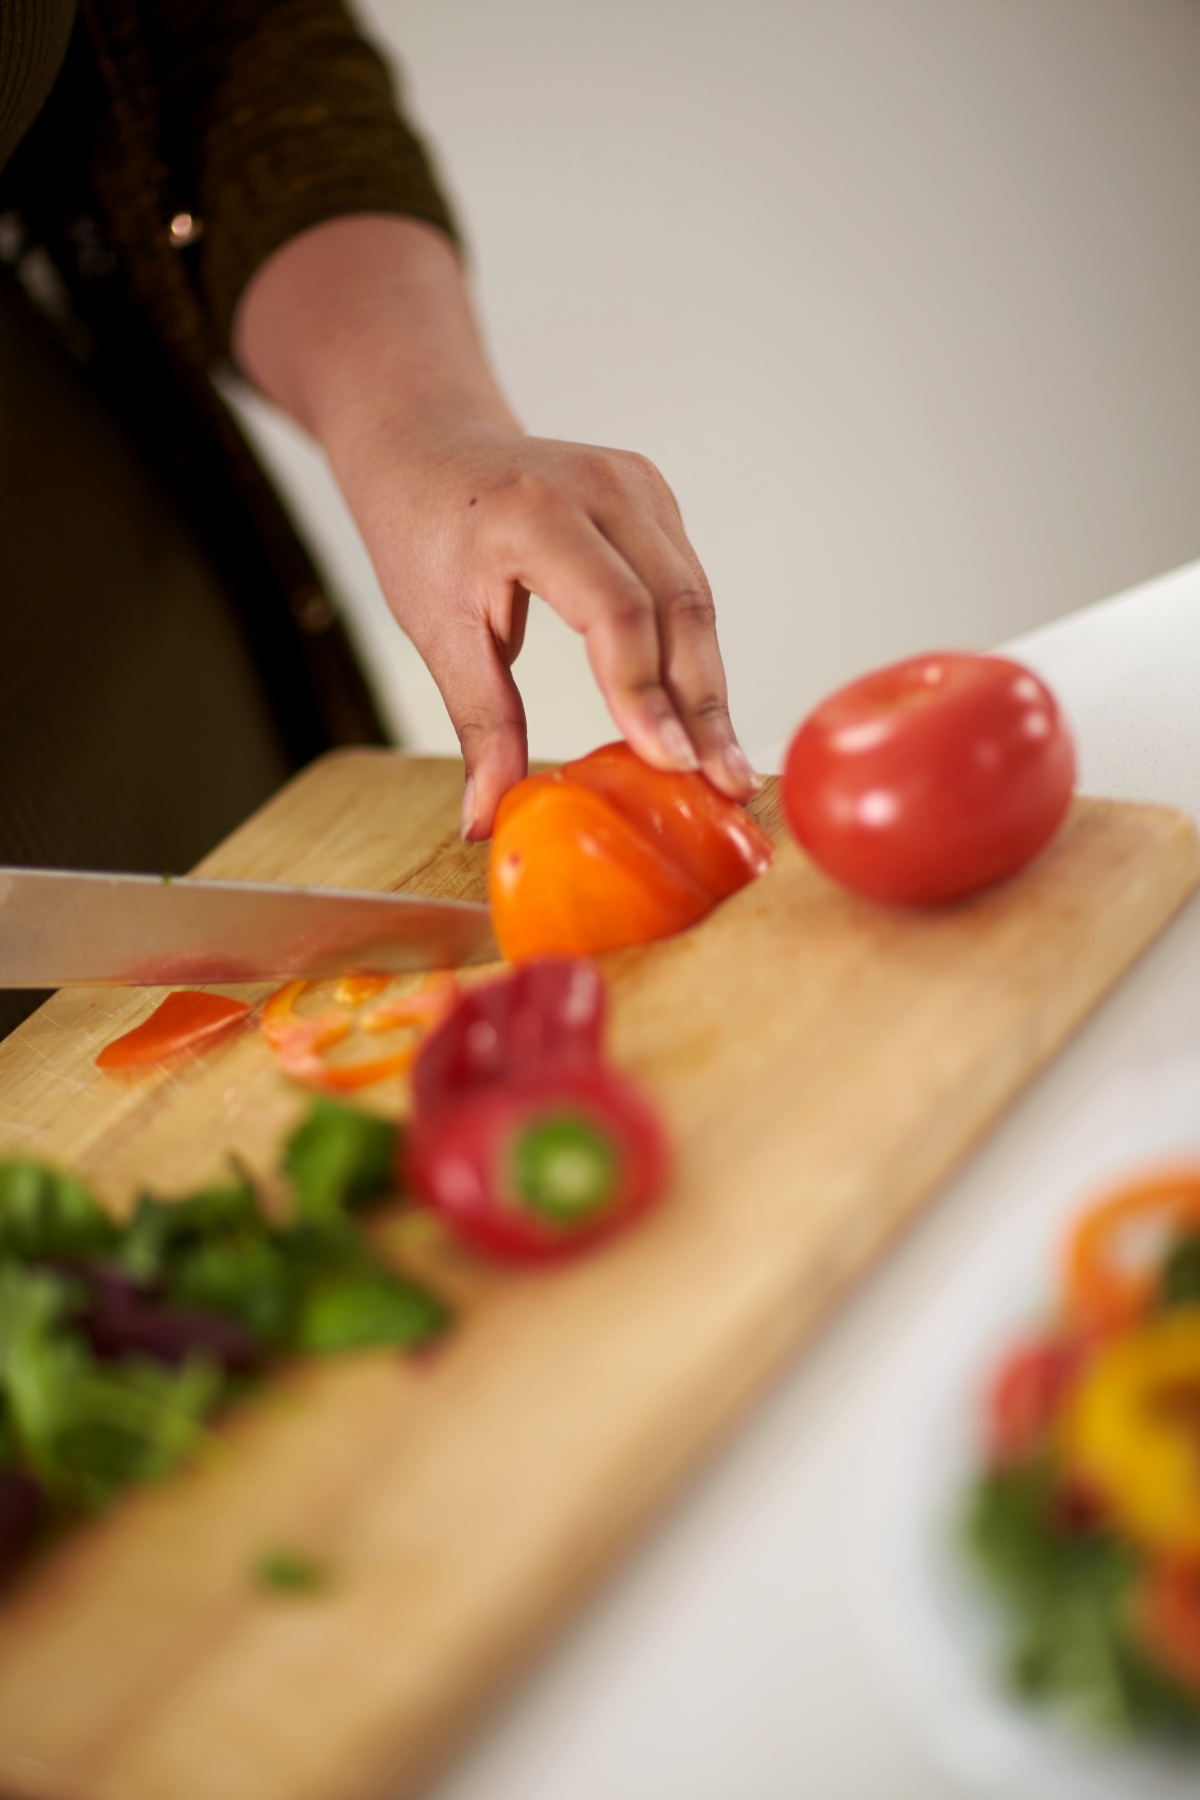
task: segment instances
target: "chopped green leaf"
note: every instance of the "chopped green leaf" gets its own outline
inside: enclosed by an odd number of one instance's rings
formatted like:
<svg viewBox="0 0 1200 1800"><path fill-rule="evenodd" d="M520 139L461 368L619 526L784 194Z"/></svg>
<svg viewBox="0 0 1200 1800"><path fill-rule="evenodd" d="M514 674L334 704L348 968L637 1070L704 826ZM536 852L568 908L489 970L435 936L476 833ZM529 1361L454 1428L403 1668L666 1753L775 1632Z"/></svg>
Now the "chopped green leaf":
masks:
<svg viewBox="0 0 1200 1800"><path fill-rule="evenodd" d="M301 1595L309 1594L329 1586L329 1568L318 1559L298 1552L281 1550L263 1556L256 1565L255 1574L257 1581L263 1586L282 1593Z"/></svg>
<svg viewBox="0 0 1200 1800"><path fill-rule="evenodd" d="M1056 1526L1052 1506L1053 1484L1046 1468L1034 1465L1019 1470L989 1473L972 1492L967 1521L968 1542L978 1566L1008 1607L1015 1631L1007 1669L1012 1687L1025 1697L1053 1702L1092 1731L1111 1737L1146 1731L1175 1735L1200 1733L1200 1706L1149 1663L1130 1630L1130 1597L1140 1569L1136 1552L1108 1533L1071 1531Z"/></svg>
<svg viewBox="0 0 1200 1800"><path fill-rule="evenodd" d="M325 1099L319 1099L287 1141L283 1165L294 1186L296 1218L316 1224L335 1224L341 1221L346 1209L365 1206L392 1188L396 1146L396 1128L391 1124Z"/></svg>
<svg viewBox="0 0 1200 1800"><path fill-rule="evenodd" d="M163 1201L143 1194L121 1240L119 1259L132 1278L149 1285L161 1279L171 1259L187 1247L204 1242L220 1233L247 1232L261 1237L267 1229L252 1185L242 1182L208 1189L178 1201Z"/></svg>
<svg viewBox="0 0 1200 1800"><path fill-rule="evenodd" d="M439 1335L449 1323L447 1310L440 1301L414 1284L383 1270L345 1273L317 1284L306 1296L298 1321L295 1348L311 1354L325 1354L377 1345L417 1346Z"/></svg>
<svg viewBox="0 0 1200 1800"><path fill-rule="evenodd" d="M141 1329L146 1311L209 1326L232 1320L275 1351L324 1353L373 1345L417 1346L446 1328L448 1313L438 1300L384 1267L350 1214L391 1189L396 1130L388 1124L322 1100L293 1135L285 1152L296 1199L294 1217L281 1226L264 1217L251 1182L216 1185L173 1203L144 1195L126 1225L114 1225L79 1181L29 1162L0 1162L0 1467L30 1474L58 1510L93 1510L106 1504L131 1483L160 1479L203 1444L207 1417L238 1392L237 1382L199 1350L181 1366L168 1359L184 1352L178 1334L132 1335L122 1356L99 1330L102 1309L128 1314ZM285 1553L264 1560L259 1574L269 1585L299 1593L325 1579L311 1560ZM200 1345L224 1341L211 1329L186 1340Z"/></svg>
<svg viewBox="0 0 1200 1800"><path fill-rule="evenodd" d="M9 1428L23 1460L53 1496L67 1503L89 1508L102 1505L125 1483L162 1477L191 1452L201 1437L201 1421L218 1401L224 1384L219 1371L200 1361L177 1370L144 1360L100 1364L66 1324L78 1290L61 1277L11 1264L0 1266L0 1380Z"/></svg>
<svg viewBox="0 0 1200 1800"><path fill-rule="evenodd" d="M119 1230L81 1182L71 1177L27 1160L0 1161L0 1254L38 1260L68 1258L100 1253L111 1248L119 1239Z"/></svg>
<svg viewBox="0 0 1200 1800"><path fill-rule="evenodd" d="M297 1277L285 1254L264 1228L251 1232L188 1243L171 1258L165 1273L167 1292L174 1303L224 1313L242 1323L263 1342L277 1344L287 1340L297 1298Z"/></svg>

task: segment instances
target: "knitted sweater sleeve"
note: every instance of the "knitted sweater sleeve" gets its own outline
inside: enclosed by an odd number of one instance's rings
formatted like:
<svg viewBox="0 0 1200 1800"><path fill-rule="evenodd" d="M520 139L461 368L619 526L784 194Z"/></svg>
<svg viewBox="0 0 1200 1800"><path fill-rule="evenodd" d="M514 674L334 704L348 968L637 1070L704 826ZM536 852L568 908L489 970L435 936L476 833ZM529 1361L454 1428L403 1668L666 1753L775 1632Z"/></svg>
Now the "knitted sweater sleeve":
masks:
<svg viewBox="0 0 1200 1800"><path fill-rule="evenodd" d="M140 8L140 33L146 50L173 191L198 223L195 270L215 350L226 351L237 301L255 270L289 238L332 217L365 212L395 213L427 221L456 239L455 227L423 143L398 111L388 68L359 32L341 0L157 0Z"/></svg>

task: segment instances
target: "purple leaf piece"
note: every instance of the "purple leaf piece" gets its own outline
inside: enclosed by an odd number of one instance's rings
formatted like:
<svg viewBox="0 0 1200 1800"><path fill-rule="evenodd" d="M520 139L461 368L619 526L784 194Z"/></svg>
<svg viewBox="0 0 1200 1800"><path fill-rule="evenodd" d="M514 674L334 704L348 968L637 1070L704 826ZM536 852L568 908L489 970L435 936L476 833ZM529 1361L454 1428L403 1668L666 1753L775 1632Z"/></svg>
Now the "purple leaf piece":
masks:
<svg viewBox="0 0 1200 1800"><path fill-rule="evenodd" d="M37 1480L20 1470L1 1468L0 1473L0 1579L6 1577L29 1543L37 1524L42 1502L42 1492Z"/></svg>
<svg viewBox="0 0 1200 1800"><path fill-rule="evenodd" d="M136 1352L168 1364L179 1365L193 1355L202 1354L232 1373L249 1373L260 1361L260 1344L242 1323L212 1311L169 1307L119 1269L95 1263L84 1272L92 1297L78 1320L98 1358L115 1359Z"/></svg>

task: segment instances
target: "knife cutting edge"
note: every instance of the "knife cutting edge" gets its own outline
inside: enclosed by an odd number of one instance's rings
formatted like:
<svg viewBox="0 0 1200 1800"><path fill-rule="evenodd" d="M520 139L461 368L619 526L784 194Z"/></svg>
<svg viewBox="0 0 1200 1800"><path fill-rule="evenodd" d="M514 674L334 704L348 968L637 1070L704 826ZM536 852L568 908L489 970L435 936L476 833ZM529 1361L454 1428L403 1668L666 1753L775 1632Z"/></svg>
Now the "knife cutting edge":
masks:
<svg viewBox="0 0 1200 1800"><path fill-rule="evenodd" d="M362 972L397 973L491 961L499 957L485 904L416 896L201 879L0 867L0 989L90 985L228 984Z"/></svg>

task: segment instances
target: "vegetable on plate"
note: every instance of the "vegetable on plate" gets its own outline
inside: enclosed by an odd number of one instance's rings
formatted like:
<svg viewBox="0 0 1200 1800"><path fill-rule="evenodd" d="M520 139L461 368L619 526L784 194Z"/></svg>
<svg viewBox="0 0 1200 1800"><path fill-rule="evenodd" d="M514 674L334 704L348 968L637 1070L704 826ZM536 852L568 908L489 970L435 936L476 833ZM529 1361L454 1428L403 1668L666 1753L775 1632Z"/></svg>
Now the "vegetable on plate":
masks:
<svg viewBox="0 0 1200 1800"><path fill-rule="evenodd" d="M1065 817L1075 780L1075 753L1069 729L1048 687L1030 670L1004 657L932 652L878 670L829 695L799 727L788 750L783 777L783 803L790 827L800 845L824 871L846 887L874 900L911 905L948 903L1013 874L1047 844Z"/></svg>
<svg viewBox="0 0 1200 1800"><path fill-rule="evenodd" d="M495 1257L527 1261L555 1259L580 1251L628 1224L658 1198L667 1177L668 1158L664 1135L652 1108L633 1085L603 1059L604 989L595 967L580 960L546 959L527 963L501 979L472 987L422 1047L413 1070L414 1115L405 1146L409 1184L467 1241Z"/></svg>
<svg viewBox="0 0 1200 1800"><path fill-rule="evenodd" d="M614 743L549 773L530 776L506 793L497 813L489 864L489 892L497 941L507 959L517 962L540 956L584 956L667 937L693 924L766 868L774 852L769 838L743 808L719 793L702 774L665 772L651 768L623 743Z"/></svg>
<svg viewBox="0 0 1200 1800"><path fill-rule="evenodd" d="M1011 1632L1008 1675L1018 1693L1056 1706L1103 1735L1170 1737L1200 1747L1200 1210L1200 1168L1183 1167L1155 1173L1093 1203L1069 1233L1059 1316L1044 1336L1016 1346L993 1376L986 1407L985 1469L969 1495L968 1540L975 1562L1007 1609Z"/></svg>

